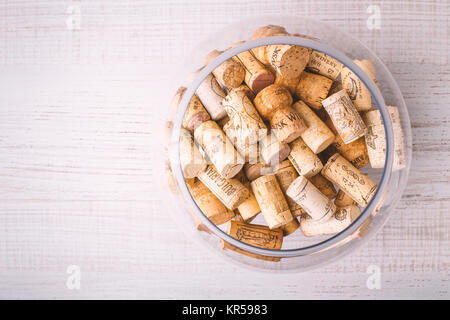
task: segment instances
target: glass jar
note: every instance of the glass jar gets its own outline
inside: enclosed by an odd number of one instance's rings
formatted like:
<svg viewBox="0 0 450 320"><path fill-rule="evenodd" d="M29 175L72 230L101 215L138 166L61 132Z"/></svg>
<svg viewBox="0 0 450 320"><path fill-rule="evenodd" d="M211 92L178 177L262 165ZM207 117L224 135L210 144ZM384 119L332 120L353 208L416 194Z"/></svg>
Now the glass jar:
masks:
<svg viewBox="0 0 450 320"><path fill-rule="evenodd" d="M174 85L186 84L182 80L190 77L176 113L171 112L169 116L172 122L169 151L171 176L176 186L168 211L172 213L173 219L183 231L199 244L217 253L219 259L223 258L242 265L262 270L295 271L307 270L334 261L362 245L382 228L388 217L393 213L406 185L411 161L411 134L410 123L406 106L398 86L386 66L376 57L374 53L351 35L325 23L301 17L285 16L271 16L244 20L233 24L213 34L196 46L194 50L187 56L183 66L179 67L174 77ZM279 250L261 248L244 243L228 235L223 226L216 226L203 214L193 199L186 185L180 165L179 140L184 113L190 100L201 83L211 72L225 61L239 53L257 47L275 44L287 44L305 47L322 52L336 59L358 76L370 92L374 109L379 110L383 122L386 139L386 154L384 168L374 169L368 167L360 169L379 184L372 199L357 218L344 230L334 235L311 237L305 237L299 230L283 240L283 248ZM403 169L393 171L394 151L393 127L386 106L397 106L402 131L405 161ZM283 26L291 34L300 34L304 36L274 36L252 40L248 40L255 29L269 24ZM371 61L376 70L377 84L352 60L363 59ZM204 58L211 50L226 50L206 65L202 65ZM231 245L236 250L224 250L224 243ZM202 67L194 77L188 75ZM229 47L242 40L246 41L231 48ZM264 257L266 259L259 259L254 256ZM177 90L174 86L173 93Z"/></svg>

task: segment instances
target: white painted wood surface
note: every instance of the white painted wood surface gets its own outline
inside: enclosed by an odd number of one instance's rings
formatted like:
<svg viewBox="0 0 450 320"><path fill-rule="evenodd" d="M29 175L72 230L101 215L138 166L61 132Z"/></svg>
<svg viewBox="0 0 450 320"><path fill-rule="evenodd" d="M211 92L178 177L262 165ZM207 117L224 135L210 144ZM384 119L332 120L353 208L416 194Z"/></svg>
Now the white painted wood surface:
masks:
<svg viewBox="0 0 450 320"><path fill-rule="evenodd" d="M24 1L2 0L0 7L0 298L233 298L237 299L380 298L449 298L450 254L450 88L450 6L448 1L220 1ZM298 14L324 20L351 32L377 53L391 70L401 89L409 109L413 131L413 161L409 184L395 214L377 236L365 246L338 262L310 272L299 274L271 275L245 270L215 259L215 255L197 248L171 223L157 179L161 157L158 153L162 116L169 99L167 88L172 80L167 72L200 39L232 22L248 16L262 14ZM69 290L66 285L68 265L78 265L81 269L81 290ZM381 267L381 289L368 290L366 269L370 264ZM381 8L381 29L369 30L366 24L370 4ZM76 14L76 7L81 9L80 30L70 30L65 23L70 15Z"/></svg>

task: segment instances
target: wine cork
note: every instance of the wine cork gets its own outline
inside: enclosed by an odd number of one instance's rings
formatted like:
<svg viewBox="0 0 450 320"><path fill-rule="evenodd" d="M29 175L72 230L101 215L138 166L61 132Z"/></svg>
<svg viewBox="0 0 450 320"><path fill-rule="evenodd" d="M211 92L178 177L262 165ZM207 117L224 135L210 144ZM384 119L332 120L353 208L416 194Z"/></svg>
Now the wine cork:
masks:
<svg viewBox="0 0 450 320"><path fill-rule="evenodd" d="M244 220L244 219L239 212L239 210L237 209L234 210L235 215L234 218L231 219L234 221L236 221L250 223L255 219L257 215L253 216L253 217L246 220Z"/></svg>
<svg viewBox="0 0 450 320"><path fill-rule="evenodd" d="M199 126L203 122L210 120L210 116L197 96L194 94L191 99L186 110L182 123L182 127L194 133L195 128ZM172 107L176 113L177 112L179 104L186 90L186 87L180 87L177 92L173 98L172 103Z"/></svg>
<svg viewBox="0 0 450 320"><path fill-rule="evenodd" d="M354 165L358 169L366 166L369 162L369 158L364 136L354 141L347 144L344 143L335 128L332 121L325 110L322 114L323 116L322 118L326 124L332 131L335 135L335 139L331 146L326 149L325 152L328 156L324 162L326 162L334 153L338 152Z"/></svg>
<svg viewBox="0 0 450 320"><path fill-rule="evenodd" d="M184 179L186 184L188 187L188 188L192 186L193 186L193 184L198 180L195 178L186 178Z"/></svg>
<svg viewBox="0 0 450 320"><path fill-rule="evenodd" d="M368 133L365 137L365 142L367 149L370 162L372 168L383 168L385 163L386 153L386 138L383 121L379 110L367 111L363 116L363 119L368 128ZM399 113L397 108L389 105L387 108L393 128L394 148L393 171L399 170L405 167L406 163L404 147L404 140L401 126Z"/></svg>
<svg viewBox="0 0 450 320"><path fill-rule="evenodd" d="M207 65L221 54L224 52L216 49L214 49L205 56L204 62L204 66L206 66Z"/></svg>
<svg viewBox="0 0 450 320"><path fill-rule="evenodd" d="M232 59L228 59L220 65L212 72L215 78L219 84L223 87L232 88L236 88L240 86L244 80L245 76L245 70L242 65L238 62ZM205 64L209 64L212 60L219 56L223 52L216 50L214 50L208 54L205 59Z"/></svg>
<svg viewBox="0 0 450 320"><path fill-rule="evenodd" d="M265 25L267 26L260 27L254 31L251 37L251 40L262 38L270 36L274 34L288 34L288 33L284 27L276 25ZM260 57L263 61L265 59L264 58L262 54L264 51L260 51L261 55Z"/></svg>
<svg viewBox="0 0 450 320"><path fill-rule="evenodd" d="M290 211L285 198L275 176L276 175L265 175L251 182L251 187L261 209L261 211L270 229L278 228L292 221L293 217Z"/></svg>
<svg viewBox="0 0 450 320"><path fill-rule="evenodd" d="M370 60L362 59L364 60L353 60L355 64L357 64L369 77L372 81L376 82L376 70L373 64Z"/></svg>
<svg viewBox="0 0 450 320"><path fill-rule="evenodd" d="M256 95L254 103L256 108L264 118L270 120L271 115L279 108L288 106L289 108L292 104L294 100L287 89L277 85L273 84L264 89Z"/></svg>
<svg viewBox="0 0 450 320"><path fill-rule="evenodd" d="M334 202L337 207L344 207L357 204L354 200L343 191L341 190L339 190L335 199Z"/></svg>
<svg viewBox="0 0 450 320"><path fill-rule="evenodd" d="M189 190L194 200L202 212L207 216L210 221L216 225L220 225L230 220L234 217L234 211L227 209L225 205L199 180L195 180L195 182L191 185L187 184Z"/></svg>
<svg viewBox="0 0 450 320"><path fill-rule="evenodd" d="M280 108L275 112L273 114L270 121L272 130L280 142L284 143L289 143L293 141L299 137L307 128L302 118L298 114L292 107L287 107L283 108Z"/></svg>
<svg viewBox="0 0 450 320"><path fill-rule="evenodd" d="M204 225L198 217L192 208L188 208L188 211L193 219L197 230L211 234L212 234L211 230ZM185 179L188 187L188 189L193 186L193 184L198 180L194 178L192 179ZM219 202L223 207L223 205L219 200ZM225 210L229 210L227 209L225 208Z"/></svg>
<svg viewBox="0 0 450 320"><path fill-rule="evenodd" d="M297 101L293 106L293 109L297 111L300 115L306 124L307 128L301 135L301 137L307 146L316 154L321 152L325 149L335 140L335 136L331 130L327 126L306 104L301 101Z"/></svg>
<svg viewBox="0 0 450 320"><path fill-rule="evenodd" d="M250 189L249 197L240 205L239 205L237 209L244 221L249 222L261 212L261 210L257 201L252 191ZM250 188L250 183L246 183L246 187Z"/></svg>
<svg viewBox="0 0 450 320"><path fill-rule="evenodd" d="M279 74L276 74L275 82L273 82L277 85L284 87L289 90L289 91L291 95L295 95L296 88L299 82L299 77L291 78L286 78Z"/></svg>
<svg viewBox="0 0 450 320"><path fill-rule="evenodd" d="M274 170L277 180L282 191L285 196L287 190L293 181L299 176L296 170L292 164L289 160L285 160L278 165ZM291 212L294 217L298 217L305 213L306 213L304 209L292 199L286 196L286 200L289 208Z"/></svg>
<svg viewBox="0 0 450 320"><path fill-rule="evenodd" d="M367 128L358 112L351 101L345 90L342 90L321 101L330 118L337 132L345 144L352 142L363 136L367 133Z"/></svg>
<svg viewBox="0 0 450 320"><path fill-rule="evenodd" d="M231 90L223 101L223 105L227 113L230 120L229 122L233 129L237 131L236 137L241 140L253 145L267 135L267 128L260 116L256 110L253 104L244 92L240 90Z"/></svg>
<svg viewBox="0 0 450 320"><path fill-rule="evenodd" d="M330 218L325 221L318 221L311 218L307 216L302 216L300 220L300 228L304 235L308 237L314 236L334 234L338 233L350 226L353 221L358 217L360 213L360 209L356 205L353 205L342 208L338 208L334 214Z"/></svg>
<svg viewBox="0 0 450 320"><path fill-rule="evenodd" d="M236 150L225 134L215 122L210 120L202 123L195 131L194 134L195 139L219 172L224 178L231 178L241 170L243 166L244 160L240 154Z"/></svg>
<svg viewBox="0 0 450 320"><path fill-rule="evenodd" d="M370 230L370 225L372 220L372 216L369 216L361 225L355 232L356 236L361 239L362 238L368 234Z"/></svg>
<svg viewBox="0 0 450 320"><path fill-rule="evenodd" d="M269 69L264 66L261 62L256 59L250 51L244 51L232 58L239 62L244 66L245 70L245 76L244 80L248 87L256 94L261 90L266 87L273 83L275 80L274 76Z"/></svg>
<svg viewBox="0 0 450 320"><path fill-rule="evenodd" d="M324 76L316 74L311 73L304 71L300 75L298 84L295 91L295 95L309 106L315 109L320 109L322 106L322 101L326 98L329 91L331 87L333 81Z"/></svg>
<svg viewBox="0 0 450 320"><path fill-rule="evenodd" d="M310 49L294 45L277 44L275 45L269 45L255 48L251 50L263 64L269 65L279 74L287 78L297 78L305 68L310 58ZM265 26L254 32L251 38L252 39L262 38L272 36L290 36L284 29L278 28L274 28L270 26Z"/></svg>
<svg viewBox="0 0 450 320"><path fill-rule="evenodd" d="M182 86L178 88L175 94L172 98L171 103L171 107L175 114L178 110L178 108L182 98L187 88Z"/></svg>
<svg viewBox="0 0 450 320"><path fill-rule="evenodd" d="M208 112L213 120L217 120L221 119L227 115L225 110L222 104L222 100L226 97L224 90L220 86L212 74L209 74L205 79L199 86L196 91L197 96L203 104L205 108Z"/></svg>
<svg viewBox="0 0 450 320"><path fill-rule="evenodd" d="M239 205L236 211L238 211L240 216L242 217L243 221L249 222L261 212L259 205L251 189L250 183L247 178L244 172L240 171L235 177L238 181L242 183L249 191L249 195L247 199L243 203Z"/></svg>
<svg viewBox="0 0 450 320"><path fill-rule="evenodd" d="M247 177L250 181L251 181L255 180L264 175L268 174L272 174L273 172L271 165L263 162L260 162L258 157L258 162L256 163L246 163L244 166L244 170Z"/></svg>
<svg viewBox="0 0 450 320"><path fill-rule="evenodd" d="M285 28L281 26L272 25L268 25L259 28L254 31L250 39L253 40L262 38L272 36L276 34L285 35L289 34L288 33ZM256 58L264 64L269 64L266 55L266 47L268 46L259 46L261 47L256 47L251 49L252 52Z"/></svg>
<svg viewBox="0 0 450 320"><path fill-rule="evenodd" d="M262 248L277 250L281 249L283 238L283 233L281 229L270 229L266 226L253 224L249 224L244 222L230 221L227 231L227 234L234 238L247 244ZM242 249L236 247L224 241L223 244L223 249L230 249L249 256L265 260L278 261L281 259L279 258L254 254Z"/></svg>
<svg viewBox="0 0 450 320"><path fill-rule="evenodd" d="M268 45L265 50L267 59L272 68L274 68L276 72L286 78L298 78L305 68L310 58L310 50L307 48L294 45Z"/></svg>
<svg viewBox="0 0 450 320"><path fill-rule="evenodd" d="M351 162L355 167L359 169L365 166L369 163L369 158L367 149L364 137L362 137L348 144L344 144L341 138L336 134L336 138L332 145L336 150L338 152L345 158Z"/></svg>
<svg viewBox="0 0 450 320"><path fill-rule="evenodd" d="M173 122L171 121L166 121L164 128L164 148L166 152L170 149L169 148L171 142L171 138L173 127Z"/></svg>
<svg viewBox="0 0 450 320"><path fill-rule="evenodd" d="M310 177L309 180L312 183L317 187L319 191L329 198L330 200L334 199L337 195L337 192L333 184L328 180L318 173L317 175Z"/></svg>
<svg viewBox="0 0 450 320"><path fill-rule="evenodd" d="M228 209L233 210L235 209L247 199L249 195L249 190L241 183L236 179L227 179L221 176L214 167L215 166L209 165L207 169L199 174L198 178Z"/></svg>
<svg viewBox="0 0 450 320"><path fill-rule="evenodd" d="M234 90L243 91L250 100L251 101L253 101L255 97L255 93L245 84L242 84L236 88L227 88L225 89L227 93L227 94L232 90Z"/></svg>
<svg viewBox="0 0 450 320"><path fill-rule="evenodd" d="M256 144L242 143L238 139L234 139L233 142L236 148L239 153L243 158L245 162L253 164L258 162L259 156L259 146L256 142ZM237 132L234 129L233 132ZM229 132L231 131L226 131Z"/></svg>
<svg viewBox="0 0 450 320"><path fill-rule="evenodd" d="M291 150L288 144L280 142L275 135L269 134L260 141L260 151L261 157L264 163L269 164L272 166L279 164L287 158Z"/></svg>
<svg viewBox="0 0 450 320"><path fill-rule="evenodd" d="M201 172L205 170L207 166L207 164L194 142L193 138L191 134L188 130L182 128L181 131L179 144L180 160L182 171L185 178L193 178L197 176Z"/></svg>
<svg viewBox="0 0 450 320"><path fill-rule="evenodd" d="M375 193L378 185L368 177L362 173L340 154L337 153L331 157L324 166L321 172L322 176L329 180L340 188L344 192L360 205L364 207L367 206Z"/></svg>
<svg viewBox="0 0 450 320"><path fill-rule="evenodd" d="M165 165L166 180L164 186L164 187L169 190L172 194L179 194L179 189L171 168L170 162L166 160Z"/></svg>
<svg viewBox="0 0 450 320"><path fill-rule="evenodd" d="M372 103L370 92L357 75L347 67L344 67L341 71L341 82L343 87L348 94L355 107L359 111L367 111L371 109ZM362 69L363 69L374 82L375 80L375 68L369 64L368 60L362 60L366 62L363 62L356 60L354 62Z"/></svg>
<svg viewBox="0 0 450 320"><path fill-rule="evenodd" d="M190 212L191 215L193 219L197 230L202 232L206 232L207 233L212 234L212 233L200 220L193 212Z"/></svg>
<svg viewBox="0 0 450 320"><path fill-rule="evenodd" d="M300 176L294 180L289 187L286 192L287 196L291 198L299 204L306 212L312 219L317 220L324 221L330 218L336 211L336 206L331 202L329 198L319 191L320 190L309 181L309 180L302 176Z"/></svg>
<svg viewBox="0 0 450 320"><path fill-rule="evenodd" d="M261 115L264 118L270 121L271 127L274 131L278 140L284 143L288 143L291 142L301 135L307 128L303 120L300 116L291 106L293 101L292 97L287 89L277 85L270 85L258 93L254 100L255 107Z"/></svg>
<svg viewBox="0 0 450 320"><path fill-rule="evenodd" d="M343 64L337 60L324 53L319 51L313 50L310 58L306 68L309 71L326 77L334 81L339 75L343 67Z"/></svg>
<svg viewBox="0 0 450 320"><path fill-rule="evenodd" d="M241 155L245 162L257 163L259 154L258 143L250 144L247 140L243 140L239 135L239 130L234 129L232 122L228 122L223 126L223 130L240 155Z"/></svg>
<svg viewBox="0 0 450 320"><path fill-rule="evenodd" d="M287 224L281 227L284 236L287 236L291 234L297 230L299 228L300 224L297 218L293 218L293 220Z"/></svg>
<svg viewBox="0 0 450 320"><path fill-rule="evenodd" d="M294 167L300 175L307 177L311 177L319 173L323 167L322 163L316 154L315 155L300 137L290 144L291 151L288 157Z"/></svg>

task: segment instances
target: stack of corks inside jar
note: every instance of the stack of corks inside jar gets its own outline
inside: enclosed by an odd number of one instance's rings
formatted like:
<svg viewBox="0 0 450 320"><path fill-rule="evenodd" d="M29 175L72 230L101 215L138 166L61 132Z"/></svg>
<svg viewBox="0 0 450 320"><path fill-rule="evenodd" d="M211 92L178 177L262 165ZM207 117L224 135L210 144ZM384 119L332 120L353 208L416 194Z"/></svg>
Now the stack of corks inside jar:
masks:
<svg viewBox="0 0 450 320"><path fill-rule="evenodd" d="M383 121L379 111L374 109L370 92L355 73L340 62L324 53L294 45L279 44L258 47L240 53L219 65L198 87L188 106L184 116L179 143L180 163L188 189L196 203L206 217L216 225L228 224L227 233L238 240L254 246L270 249L281 249L284 237L299 231L308 237L336 234L348 227L369 203L377 190L377 183L361 171L362 167L384 168L386 154L386 141ZM401 170L405 165L403 138L398 111L395 106L388 106L394 137L394 170ZM297 34L290 35L282 26L268 25L255 30L251 39L275 36L305 36ZM375 66L368 60L353 60L377 86ZM224 241L222 247L265 260L280 260L272 257L252 254ZM173 99L172 106L176 111L186 88L181 86ZM205 66L220 55L222 51L215 50L205 57ZM359 238L369 228L370 218L353 235ZM261 214L265 224L255 224L251 221ZM198 229L209 232L207 227L198 222Z"/></svg>

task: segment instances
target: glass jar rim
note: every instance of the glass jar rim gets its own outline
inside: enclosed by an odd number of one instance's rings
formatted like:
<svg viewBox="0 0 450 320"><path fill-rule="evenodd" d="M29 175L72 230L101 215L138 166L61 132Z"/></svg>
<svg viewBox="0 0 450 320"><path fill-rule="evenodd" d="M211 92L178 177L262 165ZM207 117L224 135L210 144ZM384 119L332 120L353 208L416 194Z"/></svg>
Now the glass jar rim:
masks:
<svg viewBox="0 0 450 320"><path fill-rule="evenodd" d="M247 41L223 52L201 69L183 94L174 123L171 137L170 160L173 174L181 192L194 208L196 216L212 233L228 243L251 253L279 258L309 255L325 250L337 244L355 232L377 208L387 187L392 170L394 154L393 129L387 108L383 98L376 85L361 68L341 51L315 40L294 36L274 36ZM326 54L338 60L358 76L369 91L381 115L383 121L386 138L386 154L383 172L376 191L368 205L363 209L361 213L347 228L325 240L315 244L301 248L289 249L267 249L254 246L240 241L230 236L209 220L207 216L200 210L187 187L181 167L179 149L179 139L184 115L191 99L200 85L209 74L225 61L242 52L265 45L295 45L309 48Z"/></svg>

